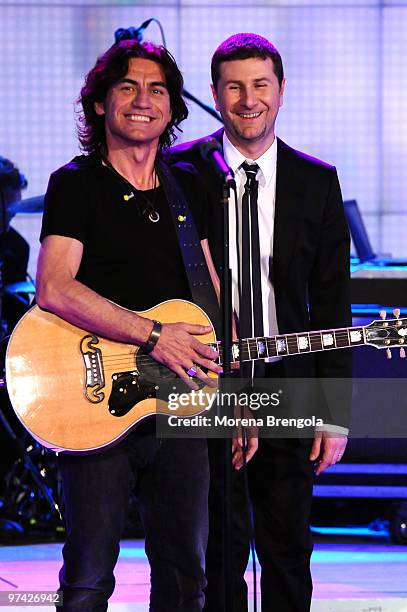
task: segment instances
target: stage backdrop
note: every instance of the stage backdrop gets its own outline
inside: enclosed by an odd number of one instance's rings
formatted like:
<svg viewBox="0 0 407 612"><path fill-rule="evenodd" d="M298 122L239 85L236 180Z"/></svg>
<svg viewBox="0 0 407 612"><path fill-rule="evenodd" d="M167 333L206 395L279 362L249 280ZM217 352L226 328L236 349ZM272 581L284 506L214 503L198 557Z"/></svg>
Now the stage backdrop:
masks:
<svg viewBox="0 0 407 612"><path fill-rule="evenodd" d="M0 108L0 154L12 158L29 179L28 196L44 193L50 172L73 157L78 151L75 132L74 104L86 72L93 64L97 56L113 43L113 32L120 27L137 26L152 16L162 22L168 46L181 66L187 89L207 103L211 103L209 65L212 52L224 38L238 31L254 31L267 37L275 43L283 57L287 80L285 103L280 112L277 133L290 144L337 166L345 199L356 198L363 212L375 249L397 255L407 255L405 236L407 213L407 74L405 67L405 42L407 38L407 0L244 0L169 0L165 1L49 0L0 0L0 63L1 85ZM218 123L192 104L181 139L195 138L216 129ZM20 216L13 223L32 244L31 272L35 271L40 215ZM159 28L153 22L144 37L161 43Z"/></svg>

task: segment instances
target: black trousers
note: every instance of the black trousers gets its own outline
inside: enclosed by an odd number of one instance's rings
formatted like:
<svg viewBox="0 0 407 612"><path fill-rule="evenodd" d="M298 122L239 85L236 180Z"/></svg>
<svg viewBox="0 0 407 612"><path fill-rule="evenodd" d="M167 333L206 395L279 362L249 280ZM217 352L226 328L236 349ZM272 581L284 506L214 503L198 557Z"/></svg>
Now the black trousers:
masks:
<svg viewBox="0 0 407 612"><path fill-rule="evenodd" d="M136 486L140 512L146 535L145 546L151 569L150 612L201 612L204 604L203 590L206 584L204 566L208 528L207 501L209 478L207 444L205 439L158 439L151 428L141 426L114 447L104 452L83 456L62 454L58 457L62 477L67 537L63 550L64 563L60 573L60 588L63 592L64 606L57 609L67 612L105 612L115 584L113 572L119 553L119 541L125 525L130 491Z"/></svg>
<svg viewBox="0 0 407 612"><path fill-rule="evenodd" d="M312 499L313 469L309 456L312 441L293 438L272 438L260 437L258 451L247 467L251 504L254 522L256 552L261 566L261 586L262 612L309 612L311 603L312 587L310 568L310 559L313 547L309 526ZM205 612L224 612L223 558L222 547L223 451L222 440L208 440L210 468L209 523L209 537L206 561L207 580ZM232 562L234 601L234 612L248 612L247 587L244 576L249 556L249 519L245 491L243 467L239 472L234 471L232 477ZM281 377L282 369L277 363L274 369L276 378Z"/></svg>

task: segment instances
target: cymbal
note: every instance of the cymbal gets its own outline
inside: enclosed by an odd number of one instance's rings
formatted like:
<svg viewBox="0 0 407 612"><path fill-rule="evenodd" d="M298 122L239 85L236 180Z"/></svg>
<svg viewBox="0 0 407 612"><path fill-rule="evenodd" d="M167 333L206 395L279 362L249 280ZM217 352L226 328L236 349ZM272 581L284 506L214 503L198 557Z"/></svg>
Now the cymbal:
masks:
<svg viewBox="0 0 407 612"><path fill-rule="evenodd" d="M8 206L8 211L13 215L20 213L39 213L43 212L44 206L44 195L36 196L15 202Z"/></svg>
<svg viewBox="0 0 407 612"><path fill-rule="evenodd" d="M4 288L5 293L11 294L22 293L30 293L34 294L36 290L34 284L30 281L22 281L15 283L6 285Z"/></svg>

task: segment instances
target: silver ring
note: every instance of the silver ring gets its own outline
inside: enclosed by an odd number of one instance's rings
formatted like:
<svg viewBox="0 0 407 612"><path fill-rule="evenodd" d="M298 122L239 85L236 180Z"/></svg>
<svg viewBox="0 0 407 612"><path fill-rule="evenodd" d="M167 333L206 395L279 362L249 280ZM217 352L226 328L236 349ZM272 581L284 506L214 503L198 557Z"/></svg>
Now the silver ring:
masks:
<svg viewBox="0 0 407 612"><path fill-rule="evenodd" d="M192 366L186 373L189 375L187 376L194 377L196 375L197 371L197 370L196 366Z"/></svg>

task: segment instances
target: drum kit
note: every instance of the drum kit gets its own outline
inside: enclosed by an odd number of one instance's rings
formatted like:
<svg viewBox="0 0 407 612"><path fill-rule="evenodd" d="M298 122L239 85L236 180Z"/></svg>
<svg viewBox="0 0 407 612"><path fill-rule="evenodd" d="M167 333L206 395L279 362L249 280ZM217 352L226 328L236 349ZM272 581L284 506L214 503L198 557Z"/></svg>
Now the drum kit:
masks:
<svg viewBox="0 0 407 612"><path fill-rule="evenodd" d="M8 206L8 210L11 214L12 217L16 214L41 213L43 212L44 204L44 195L39 195L41 196L36 196L15 202Z"/></svg>
<svg viewBox="0 0 407 612"><path fill-rule="evenodd" d="M30 280L23 280L19 282L10 283L2 286L2 276L0 273L0 313L2 325L1 326L2 334L0 340L2 341L4 337L11 333L12 329L9 329L10 325L8 321L3 319L3 314L1 311L2 299L5 294L21 303L25 304L28 308L32 298L35 293L35 288L34 283ZM7 206L8 217L12 218L17 214L38 213L42 213L44 205L44 196L40 195L15 202ZM3 263L0 249L0 269Z"/></svg>
<svg viewBox="0 0 407 612"><path fill-rule="evenodd" d="M63 530L61 512L57 501L60 497L60 487L55 456L45 451L24 429L14 414L8 399L6 382L4 378L4 358L8 337L12 330L12 325L1 311L0 366L1 370L0 383L0 426L4 440L2 447L10 457L3 462L10 467L3 477L3 482L0 488L0 541L7 541L46 532L56 535ZM29 279L0 286L0 306L3 305L3 299L8 299L9 304L15 302L21 310L21 304L27 311L35 292L34 282ZM15 214L39 213L43 212L44 196L37 196L10 204L7 210L12 218Z"/></svg>
<svg viewBox="0 0 407 612"><path fill-rule="evenodd" d="M31 300L30 299L35 293L35 287L33 282L25 280L20 282L5 285L4 287L0 287L0 292L11 296L15 299L21 302L23 300L28 306ZM13 217L17 214L38 213L42 213L44 206L44 196L40 195L15 202L8 206L7 210L11 217ZM2 324L6 326L7 334L13 330L7 330L7 321Z"/></svg>

